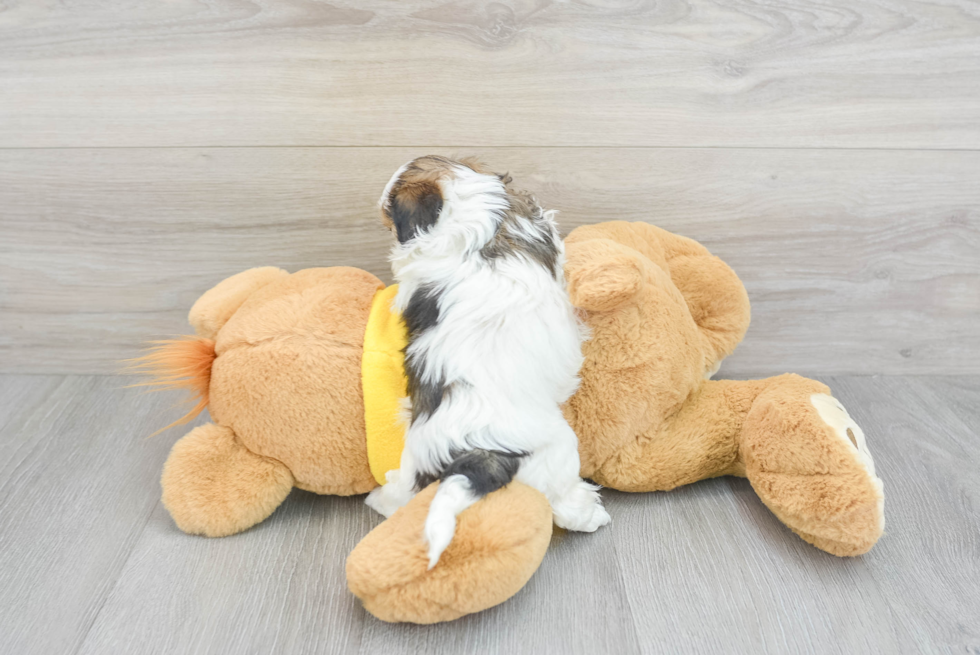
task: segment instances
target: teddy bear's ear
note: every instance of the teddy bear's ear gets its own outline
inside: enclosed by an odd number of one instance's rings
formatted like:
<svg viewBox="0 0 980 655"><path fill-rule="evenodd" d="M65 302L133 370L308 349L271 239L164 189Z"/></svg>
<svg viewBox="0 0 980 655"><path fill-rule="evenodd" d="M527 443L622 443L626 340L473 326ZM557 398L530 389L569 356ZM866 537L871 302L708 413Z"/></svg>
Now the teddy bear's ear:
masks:
<svg viewBox="0 0 980 655"><path fill-rule="evenodd" d="M566 244L566 260L565 271L572 305L591 312L611 311L632 298L643 285L642 256L636 250L607 239L591 239Z"/></svg>

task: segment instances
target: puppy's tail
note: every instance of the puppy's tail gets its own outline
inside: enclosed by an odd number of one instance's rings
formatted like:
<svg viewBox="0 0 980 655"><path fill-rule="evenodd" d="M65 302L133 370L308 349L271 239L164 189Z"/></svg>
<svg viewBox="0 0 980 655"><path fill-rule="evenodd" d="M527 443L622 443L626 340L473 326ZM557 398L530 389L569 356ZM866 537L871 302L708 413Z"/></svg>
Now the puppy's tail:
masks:
<svg viewBox="0 0 980 655"><path fill-rule="evenodd" d="M424 529L424 535L429 547L429 570L434 567L453 538L456 526L456 516L486 495L510 483L518 471L522 459L528 453L475 449L461 454L443 472L439 487L431 503Z"/></svg>

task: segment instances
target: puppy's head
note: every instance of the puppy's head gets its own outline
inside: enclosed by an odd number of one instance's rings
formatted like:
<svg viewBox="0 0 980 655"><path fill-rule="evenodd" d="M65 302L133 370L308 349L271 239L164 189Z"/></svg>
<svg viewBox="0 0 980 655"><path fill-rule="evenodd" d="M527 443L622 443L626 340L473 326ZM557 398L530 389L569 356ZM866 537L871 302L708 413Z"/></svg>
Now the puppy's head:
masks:
<svg viewBox="0 0 980 655"><path fill-rule="evenodd" d="M483 180L486 184L476 186L503 197L507 194L503 186L510 181L509 176L496 175L477 162L469 159L455 160L439 156L430 155L418 158L402 166L388 182L379 203L384 224L393 231L399 242L404 244L422 233L430 231L436 226L447 205L447 192L457 180L466 179L471 182Z"/></svg>

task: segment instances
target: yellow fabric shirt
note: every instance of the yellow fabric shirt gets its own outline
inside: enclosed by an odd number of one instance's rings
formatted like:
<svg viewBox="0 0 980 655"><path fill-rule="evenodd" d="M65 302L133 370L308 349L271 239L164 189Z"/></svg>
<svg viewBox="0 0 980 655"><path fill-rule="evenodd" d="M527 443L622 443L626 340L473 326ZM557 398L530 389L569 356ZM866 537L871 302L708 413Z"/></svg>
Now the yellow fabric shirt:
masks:
<svg viewBox="0 0 980 655"><path fill-rule="evenodd" d="M386 472L399 468L406 427L401 418L401 400L407 396L407 379L404 366L404 350L408 343L407 327L399 314L390 307L398 289L398 285L391 285L377 292L374 297L365 333L361 374L364 403L368 461L371 472L379 484L384 484Z"/></svg>

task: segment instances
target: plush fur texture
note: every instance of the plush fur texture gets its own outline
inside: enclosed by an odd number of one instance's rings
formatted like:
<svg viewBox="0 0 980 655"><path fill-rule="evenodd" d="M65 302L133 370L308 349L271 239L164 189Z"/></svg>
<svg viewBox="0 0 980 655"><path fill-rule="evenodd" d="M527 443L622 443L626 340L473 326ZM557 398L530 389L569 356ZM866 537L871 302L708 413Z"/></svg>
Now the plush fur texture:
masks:
<svg viewBox="0 0 980 655"><path fill-rule="evenodd" d="M281 503L292 489L294 481L289 469L278 461L258 455L242 445L230 428L207 424L194 429L176 443L165 465L162 478L163 502L180 529L188 533L216 537L234 534L267 518Z"/></svg>
<svg viewBox="0 0 980 655"><path fill-rule="evenodd" d="M557 526L589 532L610 521L594 486L580 480L577 440L559 408L577 388L584 331L569 300L562 270L564 249L551 213L543 211L529 194L510 189L507 176L486 172L483 167L432 156L419 158L398 169L380 202L383 216L397 240L390 258L399 289L393 303L406 322L409 334L405 363L412 409L399 471L389 472L386 484L369 495L368 504L386 516L409 501L425 482L441 478L423 533L429 546L430 566L435 566L454 533L456 516L488 493L516 479L545 493L551 504Z"/></svg>
<svg viewBox="0 0 980 655"><path fill-rule="evenodd" d="M418 494L404 507L369 533L351 553L347 561L347 576L351 591L360 598L368 611L384 621L397 622L432 623L451 620L494 606L518 592L534 573L546 553L552 534L551 508L546 498L534 489L516 482L489 495L460 515L454 538L443 554L438 567L430 569L428 552L422 533L437 486L433 484Z"/></svg>
<svg viewBox="0 0 980 655"><path fill-rule="evenodd" d="M749 302L739 279L727 266L698 243L646 224L615 222L577 228L566 240L569 286L574 304L587 310L593 337L586 345L581 388L564 409L579 438L583 474L608 487L632 492L666 490L706 478L729 474L747 477L765 504L802 539L838 556L860 555L872 547L884 530L883 485L875 473L863 434L823 384L794 375L749 381L715 381L706 379L741 340L749 323ZM839 408L836 416L822 417L813 395L827 395Z"/></svg>
<svg viewBox="0 0 980 655"><path fill-rule="evenodd" d="M230 278L204 295L195 306L194 317L226 315L217 308L235 307L225 324L218 326L209 386L210 414L219 426L234 426L235 441L249 452L282 464L292 477L294 486L317 493L341 495L362 494L377 486L368 466L364 434L364 408L359 375L364 333L373 294L384 285L374 276L359 269L339 267L307 270L292 275L244 272L244 281ZM202 514L193 523L214 524L227 514L209 516L209 502L192 500L192 494L182 494L167 505L173 515ZM174 447L167 465L197 470L193 464L182 462L199 454ZM205 495L204 485L219 485L218 479L209 480L202 469L202 479L194 494ZM211 531L228 534L251 526L234 522L226 528ZM208 335L218 322L213 319L195 326ZM242 512L242 516L260 517L261 512ZM164 485L165 495L178 478ZM252 282L250 294L241 292ZM243 505L255 501L243 496Z"/></svg>
<svg viewBox="0 0 980 655"><path fill-rule="evenodd" d="M285 278L289 275L286 271L275 267L261 267L248 270L226 279L205 293L191 308L188 319L198 336L213 340L219 331L248 298L262 287Z"/></svg>
<svg viewBox="0 0 980 655"><path fill-rule="evenodd" d="M735 273L698 243L648 225L616 222L578 228L567 237L565 273L573 303L583 309L592 337L585 345L580 388L563 408L578 437L582 474L610 487L627 491L660 491L718 475L744 475L774 514L805 541L838 556L860 555L875 545L884 528L883 489L868 448L879 435L863 433L822 383L792 375L749 381L705 380L743 336L749 324L749 301ZM216 341L208 395L214 424L195 429L172 449L162 481L165 504L182 530L214 536L239 532L266 518L294 484L320 493L361 494L377 486L367 464L359 370L364 326L380 280L358 269L330 268L295 273L246 271L213 288L195 304L194 323L200 337ZM434 487L429 488L365 538L352 554L347 567L348 584L372 613L386 620L428 622L447 620L503 602L518 589L539 565L552 528L551 511L544 496L515 482L460 513L455 538L431 572L421 537Z"/></svg>

